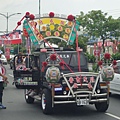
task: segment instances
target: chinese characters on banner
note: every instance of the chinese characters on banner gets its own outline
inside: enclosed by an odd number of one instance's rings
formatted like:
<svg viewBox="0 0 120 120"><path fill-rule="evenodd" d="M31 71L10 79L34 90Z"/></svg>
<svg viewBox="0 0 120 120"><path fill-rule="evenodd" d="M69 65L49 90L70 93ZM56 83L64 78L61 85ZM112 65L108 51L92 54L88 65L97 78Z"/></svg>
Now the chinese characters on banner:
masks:
<svg viewBox="0 0 120 120"><path fill-rule="evenodd" d="M5 55L8 60L10 57L10 52L11 44L18 44L22 43L21 35L21 31L19 30L14 31L16 32L7 33L9 34L0 35L0 45L6 46L4 47L5 49L4 48L5 51Z"/></svg>
<svg viewBox="0 0 120 120"><path fill-rule="evenodd" d="M17 30L14 32L2 35L0 35L0 45L5 44L3 45L14 44L18 44L22 43L21 35L21 31L19 30Z"/></svg>

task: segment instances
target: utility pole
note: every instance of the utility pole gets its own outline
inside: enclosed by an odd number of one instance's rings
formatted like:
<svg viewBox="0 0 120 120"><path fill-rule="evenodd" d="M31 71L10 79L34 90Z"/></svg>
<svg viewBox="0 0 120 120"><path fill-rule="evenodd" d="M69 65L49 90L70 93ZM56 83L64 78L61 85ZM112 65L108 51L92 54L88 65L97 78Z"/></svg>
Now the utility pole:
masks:
<svg viewBox="0 0 120 120"><path fill-rule="evenodd" d="M9 15L7 11L7 15L6 15L2 13L0 13L0 15L6 18L6 22L7 26L6 31L7 35L9 33L8 28L8 21L10 17L18 14L22 14L20 13L14 13ZM4 53L6 48L5 44L2 45L4 45ZM2 42L4 43L3 40ZM5 33L4 32L4 34L5 34Z"/></svg>
<svg viewBox="0 0 120 120"><path fill-rule="evenodd" d="M4 16L6 19L7 21L6 25L7 23L6 33L8 33L8 19L12 16L19 14L22 14L20 13L15 13L8 15L8 13L7 11L7 15L6 15L2 13L0 13L0 15Z"/></svg>
<svg viewBox="0 0 120 120"><path fill-rule="evenodd" d="M40 11L40 7L41 1L39 0L39 23L40 21L40 13L41 15ZM39 26L39 33L40 31L40 24Z"/></svg>

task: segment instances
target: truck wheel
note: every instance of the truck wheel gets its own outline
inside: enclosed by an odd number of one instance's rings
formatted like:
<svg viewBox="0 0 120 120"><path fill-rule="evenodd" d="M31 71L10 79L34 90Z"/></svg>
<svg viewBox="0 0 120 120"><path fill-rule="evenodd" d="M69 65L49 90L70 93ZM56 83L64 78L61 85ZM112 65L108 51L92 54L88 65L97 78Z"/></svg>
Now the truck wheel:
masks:
<svg viewBox="0 0 120 120"><path fill-rule="evenodd" d="M96 108L98 112L104 112L108 109L109 105L109 99L108 97L108 101L95 103L95 108ZM106 93L108 91L106 90L102 90L101 93Z"/></svg>
<svg viewBox="0 0 120 120"><path fill-rule="evenodd" d="M28 95L28 91L30 90L25 89L25 93L24 91L26 103L30 104L34 103L34 98L33 98L29 96Z"/></svg>
<svg viewBox="0 0 120 120"><path fill-rule="evenodd" d="M53 109L52 108L52 98L51 91L47 89L43 89L41 96L41 106L44 114L48 114L52 113Z"/></svg>

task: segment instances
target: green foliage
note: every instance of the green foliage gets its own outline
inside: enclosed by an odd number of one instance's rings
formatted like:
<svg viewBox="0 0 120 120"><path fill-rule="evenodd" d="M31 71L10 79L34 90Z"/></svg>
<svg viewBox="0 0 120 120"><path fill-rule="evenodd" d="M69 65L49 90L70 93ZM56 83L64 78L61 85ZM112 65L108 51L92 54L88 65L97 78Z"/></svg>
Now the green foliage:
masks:
<svg viewBox="0 0 120 120"><path fill-rule="evenodd" d="M98 64L96 63L94 63L92 67L92 69L94 72L98 72Z"/></svg>
<svg viewBox="0 0 120 120"><path fill-rule="evenodd" d="M87 28L89 30L89 34L92 36L101 37L99 36L105 35L105 37L110 28L109 23L111 21L112 17L111 16L107 18L107 13L103 13L101 10L95 11L93 10L87 14L88 19L88 23Z"/></svg>
<svg viewBox="0 0 120 120"><path fill-rule="evenodd" d="M4 47L0 46L0 50L4 52Z"/></svg>
<svg viewBox="0 0 120 120"><path fill-rule="evenodd" d="M87 50L87 41L86 43L87 39L87 38L83 36L79 36L78 39L78 46L82 49L83 49L84 52L88 51ZM75 39L73 46L74 49L76 49L76 41Z"/></svg>
<svg viewBox="0 0 120 120"><path fill-rule="evenodd" d="M120 53L115 53L117 54L112 54L112 58L115 60L120 60Z"/></svg>
<svg viewBox="0 0 120 120"><path fill-rule="evenodd" d="M103 40L103 45L105 40L105 39L109 37L110 36L114 36L117 40L120 35L120 18L116 19L113 19L112 16L108 16L107 13L104 13L100 10L93 10L91 11L86 14L85 14L82 12L80 12L80 15L77 15L77 20L81 23L80 30L81 30L83 34L87 34L89 38L94 36L96 38L100 38L100 36ZM105 50L104 45L102 46L103 48L103 53Z"/></svg>
<svg viewBox="0 0 120 120"><path fill-rule="evenodd" d="M95 56L88 53L86 53L86 57L87 57L89 63L95 63L96 59L96 57Z"/></svg>
<svg viewBox="0 0 120 120"><path fill-rule="evenodd" d="M120 45L119 43L117 47L119 52L120 52Z"/></svg>

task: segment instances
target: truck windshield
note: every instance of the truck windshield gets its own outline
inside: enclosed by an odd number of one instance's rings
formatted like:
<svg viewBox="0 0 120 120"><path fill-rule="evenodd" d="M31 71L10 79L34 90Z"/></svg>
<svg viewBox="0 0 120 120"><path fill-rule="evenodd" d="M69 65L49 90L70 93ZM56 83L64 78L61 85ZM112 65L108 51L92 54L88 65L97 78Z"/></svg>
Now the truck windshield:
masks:
<svg viewBox="0 0 120 120"><path fill-rule="evenodd" d="M78 60L77 53L75 52L72 53L68 52L69 53L65 52L59 52L57 53L61 59L65 62L67 62L65 63L71 66L75 66L73 67L78 66ZM86 66L87 62L84 54L82 53L80 53L80 60L79 58L80 62L80 66ZM44 53L41 58L43 62L48 56L49 56L49 54L45 55Z"/></svg>

